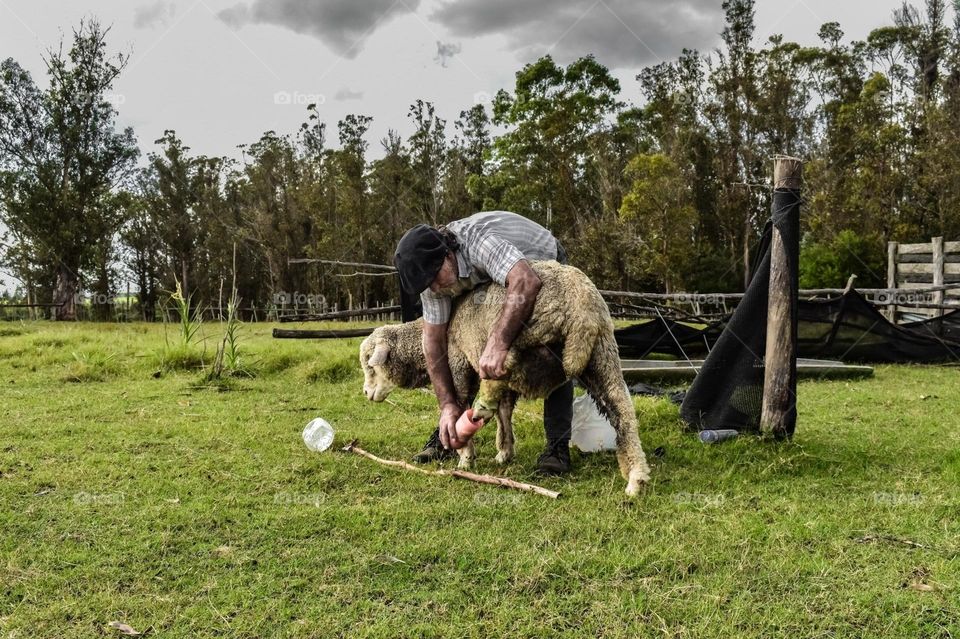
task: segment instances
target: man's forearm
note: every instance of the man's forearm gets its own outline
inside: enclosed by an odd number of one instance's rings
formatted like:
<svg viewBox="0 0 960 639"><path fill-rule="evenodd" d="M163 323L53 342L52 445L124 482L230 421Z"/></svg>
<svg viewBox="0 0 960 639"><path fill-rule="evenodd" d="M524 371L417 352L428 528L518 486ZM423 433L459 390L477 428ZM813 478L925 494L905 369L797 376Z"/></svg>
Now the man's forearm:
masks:
<svg viewBox="0 0 960 639"><path fill-rule="evenodd" d="M446 354L446 344L441 345L430 339L425 339L423 343L429 378L430 377L438 403L441 407L447 404L459 404Z"/></svg>
<svg viewBox="0 0 960 639"><path fill-rule="evenodd" d="M504 350L508 349L531 316L541 284L538 280L524 280L514 285L508 285L506 298L501 315L490 337L496 347Z"/></svg>

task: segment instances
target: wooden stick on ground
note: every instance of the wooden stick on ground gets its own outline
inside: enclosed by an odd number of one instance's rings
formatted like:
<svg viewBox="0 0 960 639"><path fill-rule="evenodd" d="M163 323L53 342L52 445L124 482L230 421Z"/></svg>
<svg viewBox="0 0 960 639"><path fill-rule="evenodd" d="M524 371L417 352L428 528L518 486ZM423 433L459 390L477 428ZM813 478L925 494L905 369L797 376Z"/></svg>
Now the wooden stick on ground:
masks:
<svg viewBox="0 0 960 639"><path fill-rule="evenodd" d="M554 499L559 498L561 493L543 488L539 486L516 481L501 477L477 474L460 470L431 470L422 468L403 461L384 459L372 454L357 446L357 440L354 440L340 450L356 454L384 465L434 476L448 476L461 479L534 493Z"/></svg>

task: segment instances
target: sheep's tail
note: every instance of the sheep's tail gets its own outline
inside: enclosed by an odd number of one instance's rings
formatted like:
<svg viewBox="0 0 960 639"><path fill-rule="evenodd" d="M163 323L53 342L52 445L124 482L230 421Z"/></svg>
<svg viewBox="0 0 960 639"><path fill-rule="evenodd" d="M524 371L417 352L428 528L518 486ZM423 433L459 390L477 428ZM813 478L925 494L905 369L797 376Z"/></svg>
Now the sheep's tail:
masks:
<svg viewBox="0 0 960 639"><path fill-rule="evenodd" d="M627 493L632 495L639 491L640 485L649 481L649 469L638 435L635 409L622 375L618 350L612 331L607 329L598 338L588 364L580 376L580 380L589 394L593 398L602 414L607 417L616 432L617 457L622 476L628 481Z"/></svg>

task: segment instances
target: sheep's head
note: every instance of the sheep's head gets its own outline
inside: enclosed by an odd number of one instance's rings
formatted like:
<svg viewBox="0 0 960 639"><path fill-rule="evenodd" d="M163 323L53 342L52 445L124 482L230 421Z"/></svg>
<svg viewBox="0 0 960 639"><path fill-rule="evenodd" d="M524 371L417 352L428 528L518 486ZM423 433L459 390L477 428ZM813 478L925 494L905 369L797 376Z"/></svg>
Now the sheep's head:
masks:
<svg viewBox="0 0 960 639"><path fill-rule="evenodd" d="M381 327L361 342L360 350L360 362L364 375L364 382L363 391L369 401L381 402L400 384L390 378L389 370L386 365L389 358L393 341L390 334Z"/></svg>

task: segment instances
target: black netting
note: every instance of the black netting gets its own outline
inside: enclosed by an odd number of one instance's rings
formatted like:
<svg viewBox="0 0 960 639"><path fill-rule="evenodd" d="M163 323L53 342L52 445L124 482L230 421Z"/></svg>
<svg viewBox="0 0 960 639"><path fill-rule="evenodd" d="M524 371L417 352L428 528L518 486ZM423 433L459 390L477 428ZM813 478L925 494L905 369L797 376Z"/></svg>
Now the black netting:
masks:
<svg viewBox="0 0 960 639"><path fill-rule="evenodd" d="M958 332L957 315L901 325L891 324L882 313L856 291L852 291L839 298L822 301L808 301L800 305L799 351L801 356L836 359L843 361L869 363L940 363L960 360L960 343L953 341Z"/></svg>
<svg viewBox="0 0 960 639"><path fill-rule="evenodd" d="M698 328L666 318L659 317L651 321L619 329L614 333L622 358L642 358L652 354L662 354L680 357L693 357L705 354L713 347L723 330L725 322L716 322L704 328Z"/></svg>
<svg viewBox="0 0 960 639"><path fill-rule="evenodd" d="M842 296L824 300L801 300L798 304L798 356L856 363L941 363L960 362L960 311L952 311L941 317L897 325L891 324L879 310L854 289ZM616 330L616 339L623 358L640 358L654 353L679 357L702 358L714 347L728 320L716 322L702 329L669 320L665 323L658 318L653 321ZM682 352L670 336L667 325L678 339Z"/></svg>
<svg viewBox="0 0 960 639"><path fill-rule="evenodd" d="M681 406L681 416L692 428L701 429L731 428L742 431L758 431L762 404L764 373L763 360L765 351L768 291L770 272L770 249L771 225L767 224L757 267L743 298L713 346L687 393ZM796 276L799 253L799 193L794 190L777 189L774 193L772 224L781 233L788 259L794 267L792 271ZM788 418L788 432L792 433L792 426L795 421L795 402ZM793 281L792 286L795 291L798 283Z"/></svg>
<svg viewBox="0 0 960 639"><path fill-rule="evenodd" d="M939 340L945 340L952 343L956 342L960 343L960 311L954 310L939 317L900 325L902 328L913 331L927 337L933 336ZM955 346L949 351L953 354L958 353Z"/></svg>

